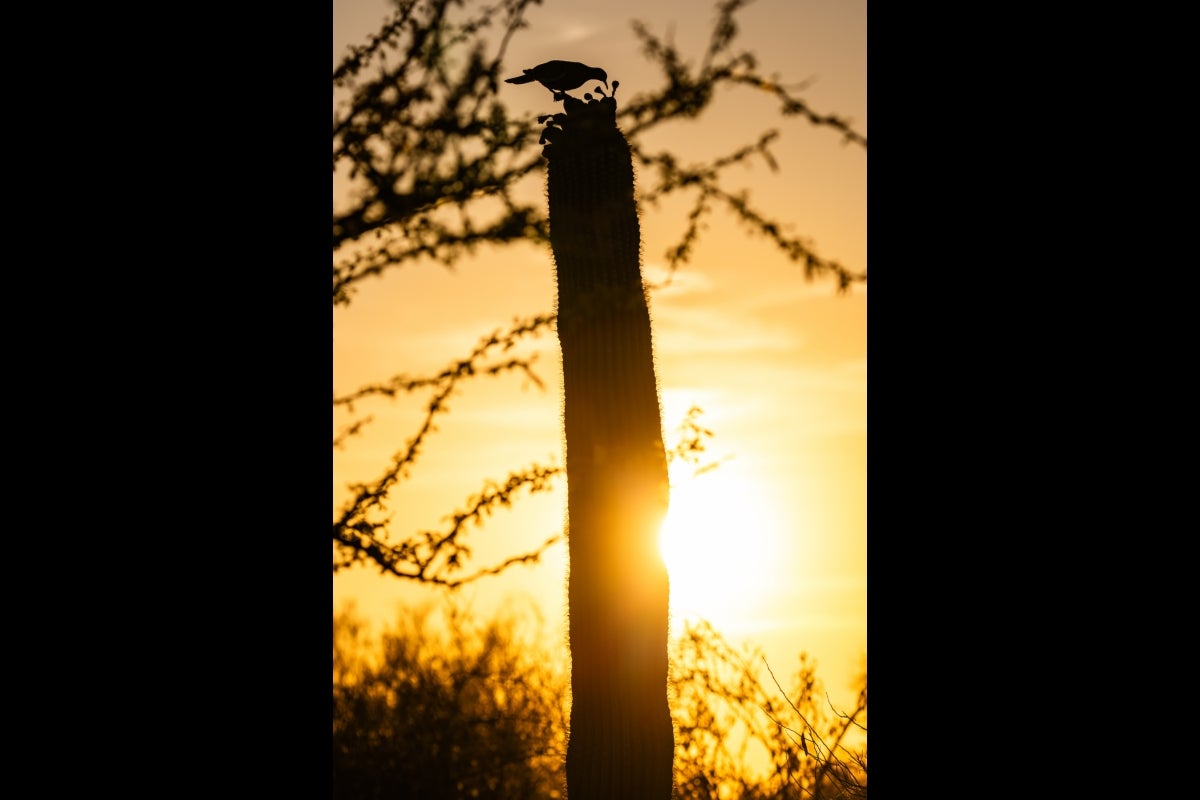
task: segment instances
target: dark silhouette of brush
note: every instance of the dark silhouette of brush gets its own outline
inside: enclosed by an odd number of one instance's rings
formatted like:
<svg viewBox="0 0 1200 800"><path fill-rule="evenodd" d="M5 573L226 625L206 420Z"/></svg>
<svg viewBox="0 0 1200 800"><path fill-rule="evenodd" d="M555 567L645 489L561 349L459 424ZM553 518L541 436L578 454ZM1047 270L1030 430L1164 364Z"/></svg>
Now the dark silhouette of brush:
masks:
<svg viewBox="0 0 1200 800"><path fill-rule="evenodd" d="M522 84L536 81L554 93L556 100L561 99L567 91L578 88L591 79L601 80L608 89L607 73L602 69L577 62L557 60L551 60L532 68L523 70L522 75L506 79L505 83Z"/></svg>

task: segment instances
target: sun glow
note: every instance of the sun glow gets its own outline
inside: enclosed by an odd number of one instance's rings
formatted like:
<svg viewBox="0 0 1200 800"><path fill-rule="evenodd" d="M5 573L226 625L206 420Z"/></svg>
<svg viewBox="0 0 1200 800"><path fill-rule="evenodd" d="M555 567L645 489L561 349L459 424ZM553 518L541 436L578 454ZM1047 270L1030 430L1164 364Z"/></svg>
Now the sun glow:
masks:
<svg viewBox="0 0 1200 800"><path fill-rule="evenodd" d="M673 481L669 511L660 533L660 550L669 570L672 619L674 623L702 618L717 624L735 624L762 600L772 581L772 551L778 552L774 516L763 500L763 494L753 481L723 466L714 472Z"/></svg>

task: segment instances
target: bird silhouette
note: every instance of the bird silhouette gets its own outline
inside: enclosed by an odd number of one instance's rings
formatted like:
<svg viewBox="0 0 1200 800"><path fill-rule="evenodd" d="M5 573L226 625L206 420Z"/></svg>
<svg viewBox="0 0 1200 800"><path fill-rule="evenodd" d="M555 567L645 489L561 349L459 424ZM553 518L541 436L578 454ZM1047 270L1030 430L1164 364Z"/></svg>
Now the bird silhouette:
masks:
<svg viewBox="0 0 1200 800"><path fill-rule="evenodd" d="M603 69L572 61L551 60L529 69L524 69L522 75L506 79L505 83L522 84L536 81L554 93L556 99L560 99L566 91L578 88L590 79L600 80L608 87L607 75Z"/></svg>

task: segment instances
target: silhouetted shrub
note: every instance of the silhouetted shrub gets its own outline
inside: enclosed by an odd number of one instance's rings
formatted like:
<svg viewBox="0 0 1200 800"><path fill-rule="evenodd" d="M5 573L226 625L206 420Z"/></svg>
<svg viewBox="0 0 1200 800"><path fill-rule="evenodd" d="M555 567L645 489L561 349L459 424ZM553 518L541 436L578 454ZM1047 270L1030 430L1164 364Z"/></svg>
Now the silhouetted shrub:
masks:
<svg viewBox="0 0 1200 800"><path fill-rule="evenodd" d="M335 798L563 798L566 731L569 706L567 674L538 638L540 631L523 627L511 613L481 624L449 605L443 613L407 610L376 642L369 640L353 610L340 612L334 620L334 724L333 781ZM862 676L856 709L834 709L827 700L813 661L804 654L785 692L757 650L733 647L708 623L690 624L672 644L671 707L676 733L674 800L864 800L866 796L866 677Z"/></svg>
<svg viewBox="0 0 1200 800"><path fill-rule="evenodd" d="M866 675L862 675L855 709L835 709L827 699L822 682L816 677L816 663L801 652L799 666L785 691L760 652L753 648L735 649L709 623L688 624L672 646L672 712L676 723L675 800L865 800L867 783L866 728Z"/></svg>
<svg viewBox="0 0 1200 800"><path fill-rule="evenodd" d="M519 639L512 619L499 618L479 627L466 615L451 610L442 616L443 627L426 611L406 611L393 628L384 632L377 646L369 643L352 611L344 611L334 619L333 780L334 798L420 798L489 798L519 800L561 797L566 720L565 681L534 648Z"/></svg>

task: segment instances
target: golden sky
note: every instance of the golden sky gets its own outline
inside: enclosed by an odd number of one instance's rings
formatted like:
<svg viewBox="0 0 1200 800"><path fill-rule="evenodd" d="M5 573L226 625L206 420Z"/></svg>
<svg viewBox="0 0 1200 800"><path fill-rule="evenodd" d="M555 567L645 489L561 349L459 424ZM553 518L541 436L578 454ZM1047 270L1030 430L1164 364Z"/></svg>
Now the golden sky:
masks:
<svg viewBox="0 0 1200 800"><path fill-rule="evenodd" d="M674 617L707 616L735 643L750 641L762 647L777 675L790 675L802 650L813 656L834 700L851 701L850 681L861 670L866 647L866 286L839 296L830 280L807 283L800 267L720 213L673 284L650 295L667 445L689 406L703 407L702 424L716 433L709 450L722 466L693 480L675 470L671 514L664 536L685 545L668 549ZM434 373L469 352L482 337L520 317L553 311L555 292L550 248L523 244L482 252L450 271L434 264L412 265L361 285L350 306L334 310L334 390L340 394L393 375ZM774 174L760 161L726 175L726 186L749 190L752 203L808 240L819 254L857 271L866 270L866 151L841 142L836 131L777 116L770 98L744 90L724 96L700 119L654 132L647 145L669 147L685 162L724 155L776 127L782 135L773 151L781 170ZM552 334L531 343L544 391L515 375L466 383L392 506L402 529L434 529L487 479L498 480L534 462L562 464L557 343ZM851 119L854 129L866 136L866 4L864 0L760 0L739 12L740 32L734 46L755 51L762 71L789 83L812 82L798 95L816 111ZM708 3L546 0L510 45L505 63L509 75L555 57L603 66L620 84L617 103L659 83L638 48L628 21L641 18L660 36L670 29L680 50L698 60L714 15ZM481 612L505 601L538 611L550 632L564 630L565 545L557 545L537 567L517 567L463 590L466 599ZM374 478L414 432L426 398L418 395L358 409L375 417L366 438L334 453L335 509L347 482ZM533 548L562 528L566 489L522 500L470 536L480 565ZM358 610L378 622L390 619L398 603L434 598L431 590L358 568L333 577L335 604L354 599ZM684 228L683 203L642 209L643 268L650 281L663 277L663 254ZM385 0L334 0L334 60L377 28L390 8ZM533 116L553 110L548 93L539 87L502 84L501 99ZM544 171L526 191L543 193Z"/></svg>

